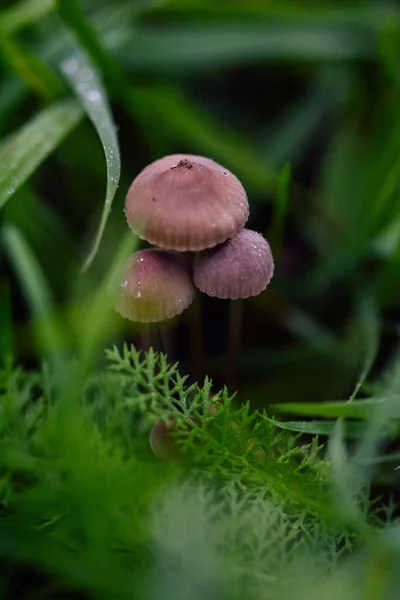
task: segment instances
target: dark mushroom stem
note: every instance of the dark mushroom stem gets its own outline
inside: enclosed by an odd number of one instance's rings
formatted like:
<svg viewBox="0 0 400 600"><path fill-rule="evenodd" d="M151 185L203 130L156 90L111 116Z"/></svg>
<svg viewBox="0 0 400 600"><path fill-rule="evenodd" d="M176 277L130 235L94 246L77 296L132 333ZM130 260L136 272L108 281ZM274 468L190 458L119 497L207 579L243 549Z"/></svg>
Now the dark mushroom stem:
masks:
<svg viewBox="0 0 400 600"><path fill-rule="evenodd" d="M236 300L230 300L229 315L228 346L227 352L226 375L225 377L228 390L232 393L237 390L237 378L241 341L243 317L243 302L241 298Z"/></svg>
<svg viewBox="0 0 400 600"><path fill-rule="evenodd" d="M149 323L141 324L138 333L138 340L139 348L147 354L152 345L152 338L153 338Z"/></svg>
<svg viewBox="0 0 400 600"><path fill-rule="evenodd" d="M242 299L257 295L265 289L273 276L274 266L271 250L267 241L257 232L247 229L243 229L225 242L198 254L194 266L194 283L199 290L213 297L232 300L229 311L229 333L226 380L231 392L235 391L238 361L241 339L242 317Z"/></svg>
<svg viewBox="0 0 400 600"><path fill-rule="evenodd" d="M174 326L170 322L165 322L159 325L160 342L162 351L166 356L169 362L172 363L174 362L174 343L173 336Z"/></svg>
<svg viewBox="0 0 400 600"><path fill-rule="evenodd" d="M190 365L189 369L194 380L200 383L204 380L205 374L205 359L203 339L202 312L201 298L199 293L196 293L191 307L189 311L189 361Z"/></svg>

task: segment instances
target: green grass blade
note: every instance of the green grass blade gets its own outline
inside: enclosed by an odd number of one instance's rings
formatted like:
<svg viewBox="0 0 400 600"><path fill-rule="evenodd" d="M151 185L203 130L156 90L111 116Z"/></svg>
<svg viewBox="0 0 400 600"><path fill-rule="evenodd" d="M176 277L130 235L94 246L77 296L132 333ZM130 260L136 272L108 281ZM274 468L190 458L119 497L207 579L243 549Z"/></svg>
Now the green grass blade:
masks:
<svg viewBox="0 0 400 600"><path fill-rule="evenodd" d="M108 52L104 47L95 29L87 19L78 0L56 0L59 13L61 17L69 29L75 34L77 39L95 65L102 70L106 77L111 81L120 83L119 79L121 75L119 65Z"/></svg>
<svg viewBox="0 0 400 600"><path fill-rule="evenodd" d="M358 505L357 498L360 494L360 480L348 453L345 443L345 424L341 419L336 422L329 440L328 447L328 454L330 459L332 480L340 508L340 511L346 519L353 523L358 523L360 528L364 526L364 520L362 516Z"/></svg>
<svg viewBox="0 0 400 600"><path fill-rule="evenodd" d="M51 101L59 96L63 90L60 79L55 74L42 59L20 42L7 35L0 29L0 52L2 56L12 69L26 84L32 90L47 101Z"/></svg>
<svg viewBox="0 0 400 600"><path fill-rule="evenodd" d="M274 213L268 237L275 256L276 261L280 256L285 218L288 212L289 201L292 172L291 166L288 162L281 171L278 177L276 193L275 194Z"/></svg>
<svg viewBox="0 0 400 600"><path fill-rule="evenodd" d="M348 402L353 402L365 381L373 365L378 350L379 340L379 324L377 307L368 293L365 290L360 299L357 314L359 315L363 341L365 346L364 352L364 356L358 380L350 397Z"/></svg>
<svg viewBox="0 0 400 600"><path fill-rule="evenodd" d="M0 29L10 35L14 35L30 25L32 25L51 12L55 9L55 5L54 0L25 0L6 9L0 13Z"/></svg>
<svg viewBox="0 0 400 600"><path fill-rule="evenodd" d="M119 183L121 167L120 154L116 133L106 93L99 76L89 59L80 49L73 56L64 60L61 64L62 71L71 84L78 98L97 131L103 146L107 165L107 187L104 205L99 227L91 250L82 269L86 271L95 257L100 244L111 209L112 203Z"/></svg>
<svg viewBox="0 0 400 600"><path fill-rule="evenodd" d="M341 61L370 59L374 54L373 37L367 29L341 26L300 23L271 24L266 21L262 23L257 22L234 24L228 22L221 25L213 23L201 24L195 23L188 26L184 24L161 26L142 26L123 46L120 51L121 59L127 67L150 70L158 72L188 70L215 69L233 64L237 65L256 60L277 60L293 62L306 61Z"/></svg>
<svg viewBox="0 0 400 600"><path fill-rule="evenodd" d="M0 365L2 360L8 360L12 358L14 353L14 333L12 309L12 304L11 287L8 282L0 280L0 286L1 290L0 299Z"/></svg>
<svg viewBox="0 0 400 600"><path fill-rule="evenodd" d="M77 124L81 120L83 113L75 101L67 100L53 105L45 109L19 130L8 138L2 145L0 149L0 209L5 203L58 145L62 140Z"/></svg>
<svg viewBox="0 0 400 600"><path fill-rule="evenodd" d="M91 307L82 325L84 332L84 343L82 349L82 356L81 361L83 368L88 367L92 357L104 343L106 336L113 328L113 323L117 322L121 323L121 319L114 309L114 296L119 284L121 270L125 263L127 257L136 250L139 238L128 231L119 244L110 261L110 266L103 280L101 285L93 297Z"/></svg>
<svg viewBox="0 0 400 600"><path fill-rule="evenodd" d="M299 433L313 435L322 435L327 436L331 435L337 422L336 420L325 421L291 421L283 422L268 418L269 422L282 429ZM366 424L363 422L344 422L344 433L345 437L359 438L366 432Z"/></svg>
<svg viewBox="0 0 400 600"><path fill-rule="evenodd" d="M36 323L39 342L43 355L56 355L63 348L64 340L59 326L52 317L53 313L53 305L50 291L41 268L31 250L18 230L10 225L5 225L2 230L2 239L10 260L13 265Z"/></svg>
<svg viewBox="0 0 400 600"><path fill-rule="evenodd" d="M387 398L370 398L360 400L350 403L346 401L314 403L283 403L271 405L270 410L288 414L311 417L319 417L329 419L346 418L367 419L371 414L375 408L377 408L385 402Z"/></svg>
<svg viewBox="0 0 400 600"><path fill-rule="evenodd" d="M155 85L130 88L130 97L132 105L143 123L156 122L161 134L168 137L169 142L182 144L222 162L238 176L249 189L258 190L264 194L273 188L276 182L276 175L265 160L243 139L178 89L163 85ZM171 115L179 115L179 118L171 118Z"/></svg>
<svg viewBox="0 0 400 600"><path fill-rule="evenodd" d="M16 113L26 98L28 89L21 80L15 77L11 77L8 79L3 80L2 86L0 90L0 136L3 130L8 126L10 117Z"/></svg>

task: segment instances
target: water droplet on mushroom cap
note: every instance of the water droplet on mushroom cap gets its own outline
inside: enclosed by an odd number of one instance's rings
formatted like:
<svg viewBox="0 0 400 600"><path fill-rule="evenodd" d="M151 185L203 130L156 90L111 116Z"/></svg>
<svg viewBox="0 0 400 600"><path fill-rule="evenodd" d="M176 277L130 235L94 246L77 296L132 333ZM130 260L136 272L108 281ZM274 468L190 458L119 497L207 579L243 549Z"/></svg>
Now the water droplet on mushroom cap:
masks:
<svg viewBox="0 0 400 600"><path fill-rule="evenodd" d="M231 237L244 226L249 214L248 202L245 190L239 180L223 167L212 160L201 156L179 154L167 156L150 164L133 181L126 198L125 211L128 223L134 232L144 239L161 247L183 251L197 251L215 246Z"/></svg>
<svg viewBox="0 0 400 600"><path fill-rule="evenodd" d="M115 299L115 308L123 317L136 322L159 322L173 317L183 312L191 303L194 297L195 289L192 281L190 265L184 257L176 252L157 249L146 249L133 254L128 260L122 276L122 281Z"/></svg>
<svg viewBox="0 0 400 600"><path fill-rule="evenodd" d="M208 295L224 299L232 299L245 298L257 295L265 289L273 276L274 268L273 256L269 245L262 235L249 229L242 229L233 238L211 249L205 250L197 255L194 265L194 281L197 288Z"/></svg>

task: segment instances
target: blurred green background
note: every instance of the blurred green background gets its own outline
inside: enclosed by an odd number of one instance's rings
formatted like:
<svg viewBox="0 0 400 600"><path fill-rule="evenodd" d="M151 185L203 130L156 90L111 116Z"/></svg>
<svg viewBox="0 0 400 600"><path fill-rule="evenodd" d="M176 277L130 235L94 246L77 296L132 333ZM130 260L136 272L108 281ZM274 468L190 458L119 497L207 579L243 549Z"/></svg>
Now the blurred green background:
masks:
<svg viewBox="0 0 400 600"><path fill-rule="evenodd" d="M84 0L80 1L30 0L1 2L0 25L0 169L2 247L0 257L0 349L25 364L34 366L46 350L34 332L48 316L32 308L18 257L18 245L9 234L17 229L47 283L46 295L54 299L53 317L64 326L62 346L73 353L81 342L82 320L114 259L118 245L128 231L123 212L124 198L130 182L145 165L167 153L186 152L207 155L232 170L242 181L249 195L251 214L248 226L262 232L272 245L277 265L273 282L263 294L244 303L243 343L238 382L241 399L250 398L255 407L286 401L318 401L348 397L363 366L368 369L375 357L376 374L385 366L397 346L400 254L399 185L400 163L399 109L400 7L396 1L246 1L169 0L162 1ZM82 94L76 102L63 65L84 48L109 98L121 152L122 169L120 182L99 251L88 271L80 273L100 220L107 185L105 156L95 128L79 109ZM229 303L202 297L203 333L207 357L206 372L220 385L224 383ZM171 325L172 357L180 360L183 372L190 369L189 310ZM140 341L140 335L131 323L117 318L102 339L103 345L121 341ZM55 103L64 103L54 121L48 116Z"/></svg>

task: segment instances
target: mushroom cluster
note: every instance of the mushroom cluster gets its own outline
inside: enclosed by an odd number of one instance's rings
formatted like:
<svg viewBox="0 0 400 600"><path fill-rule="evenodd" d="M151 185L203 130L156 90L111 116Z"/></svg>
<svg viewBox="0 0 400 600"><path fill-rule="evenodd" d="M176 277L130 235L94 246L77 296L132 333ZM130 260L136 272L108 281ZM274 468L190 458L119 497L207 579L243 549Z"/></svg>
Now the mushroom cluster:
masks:
<svg viewBox="0 0 400 600"><path fill-rule="evenodd" d="M147 166L133 181L126 196L125 211L128 226L142 239L158 247L138 251L130 256L125 267L116 300L116 310L125 318L142 323L161 322L180 314L194 301L196 289L210 296L231 300L227 379L228 387L233 388L240 337L241 321L241 299L257 295L265 289L273 276L274 264L269 244L261 234L244 228L249 216L249 207L246 192L237 177L227 169L210 159L194 155L175 154L164 157ZM170 418L168 422L161 421L153 426L150 435L150 446L156 455L165 459L177 458L180 454L170 433L175 427L174 419ZM196 252L192 265L183 253Z"/></svg>
<svg viewBox="0 0 400 600"><path fill-rule="evenodd" d="M237 177L227 169L210 159L194 155L175 154L163 157L147 166L133 181L126 196L125 212L128 225L142 239L158 247L139 251L130 256L124 270L116 303L116 309L123 317L140 322L160 322L180 314L191 304L195 295L195 287L206 294L220 298L240 299L259 294L268 284L273 274L274 264L270 248L266 240L258 233L244 228L249 215L249 207L246 192ZM193 266L181 252L197 252Z"/></svg>

